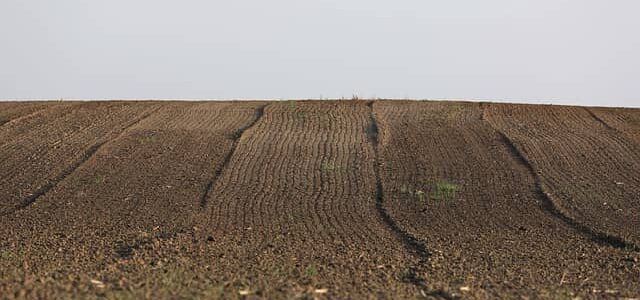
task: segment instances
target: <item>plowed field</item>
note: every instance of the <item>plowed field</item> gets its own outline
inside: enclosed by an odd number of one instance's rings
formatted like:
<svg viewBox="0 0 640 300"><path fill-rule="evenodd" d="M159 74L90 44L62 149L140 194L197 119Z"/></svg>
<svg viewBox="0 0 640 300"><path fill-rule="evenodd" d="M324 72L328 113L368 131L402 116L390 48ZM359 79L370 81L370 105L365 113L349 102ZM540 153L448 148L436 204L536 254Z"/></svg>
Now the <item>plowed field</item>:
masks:
<svg viewBox="0 0 640 300"><path fill-rule="evenodd" d="M50 102L0 103L0 298L222 298L365 298L406 299L511 298L640 298L640 110L459 102L402 101L313 101L257 102Z"/></svg>

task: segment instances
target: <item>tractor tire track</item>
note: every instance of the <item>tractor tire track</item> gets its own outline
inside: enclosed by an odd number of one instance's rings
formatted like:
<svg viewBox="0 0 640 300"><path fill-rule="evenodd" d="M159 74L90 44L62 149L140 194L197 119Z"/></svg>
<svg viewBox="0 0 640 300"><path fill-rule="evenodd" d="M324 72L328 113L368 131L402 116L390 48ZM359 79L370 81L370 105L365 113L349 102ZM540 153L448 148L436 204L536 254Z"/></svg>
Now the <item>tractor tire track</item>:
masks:
<svg viewBox="0 0 640 300"><path fill-rule="evenodd" d="M373 110L374 101L370 101L368 105L370 109L370 122L369 137L375 153L374 168L376 179L376 209L381 218L389 229L405 246L408 250L416 255L422 264L426 263L431 254L430 253L424 243L399 226L395 220L390 215L384 207L384 191L380 175L380 166L378 150L379 145L378 134L378 127L374 111Z"/></svg>
<svg viewBox="0 0 640 300"><path fill-rule="evenodd" d="M640 250L637 239L637 234L628 228L639 222L635 213L640 209L633 199L637 198L638 166L637 155L639 154L637 146L619 131L597 116L589 108L551 107L545 110L540 107L521 105L507 106L498 104L483 107L483 120L501 135L504 142L535 177L537 189L543 197L545 210L594 242L616 248L636 251ZM542 114L531 118L535 113Z"/></svg>
<svg viewBox="0 0 640 300"><path fill-rule="evenodd" d="M640 109L620 108L584 108L595 119L607 128L623 136L636 146L640 146Z"/></svg>
<svg viewBox="0 0 640 300"><path fill-rule="evenodd" d="M584 273L596 274L603 269L615 270L636 256L635 252L594 243L590 236L585 236L559 218L549 215L544 198L537 186L534 175L508 146L501 135L482 119L483 110L476 104L465 103L407 101L376 101L373 106L379 133L380 178L384 193L384 208L397 224L421 240L429 242L430 257L423 270L429 286L427 295L440 295L439 291L456 298L461 287L472 285L474 292L462 296L488 298L483 292L496 289L508 294L536 296L529 287L538 284L548 285L570 278L562 273L569 272L574 282ZM624 287L628 279L636 277L634 270L617 273L626 279L613 280L606 276L592 275L591 279L599 285ZM438 181L457 187L454 195L447 199L437 197ZM588 292L589 290L573 284L572 289ZM508 273L509 285L501 283ZM545 275L532 278L531 273ZM560 264L563 270L555 269Z"/></svg>
<svg viewBox="0 0 640 300"><path fill-rule="evenodd" d="M598 244L626 250L640 251L640 248L632 242L617 236L598 231L574 219L567 210L563 208L545 188L540 178L532 165L508 136L488 121L486 119L483 107L483 120L497 132L501 137L505 145L509 150L517 161L527 169L535 180L536 187L536 191L543 204L542 206L549 215L565 223L579 233Z"/></svg>
<svg viewBox="0 0 640 300"><path fill-rule="evenodd" d="M50 108L50 106L46 106L29 113L25 115L21 115L14 118L9 119L5 120L0 120L0 127L6 125L10 125L10 124L19 122L24 119L30 118L37 115L42 112Z"/></svg>
<svg viewBox="0 0 640 300"><path fill-rule="evenodd" d="M203 226L207 241L214 241L215 247L224 247L233 258L228 259L228 265L219 267L243 279L271 282L280 276L305 277L307 265L318 269L320 284L335 287L335 291L355 277L362 278L353 284L357 286L377 286L381 284L407 297L416 294L421 286L412 281L419 281L418 268L405 266L419 266L417 255L405 247L388 228L376 208L376 181L374 167L375 153L366 131L370 126L370 109L365 102L340 102L298 101L286 103L274 103L265 109L264 116L250 131L245 131L223 172L215 181L208 196ZM282 274L279 269L302 269L303 275ZM271 290L279 285L264 287L260 283L263 289ZM358 289L346 288L345 291L354 290L355 295L359 295ZM237 269L239 263L245 267Z"/></svg>
<svg viewBox="0 0 640 300"><path fill-rule="evenodd" d="M584 107L584 110L592 117L603 126L608 129L617 133L620 133L620 131L616 128L613 127L601 118L595 114L592 110L587 107Z"/></svg>
<svg viewBox="0 0 640 300"><path fill-rule="evenodd" d="M35 117L0 129L0 140L11 138L6 147L0 146L0 198L13 199L8 208L31 196L19 193L36 190L53 180L58 181L31 204L0 221L0 294L42 298L93 297L105 292L135 297L172 298L199 295L203 297L299 299L436 298L444 299L547 298L634 298L640 291L635 283L640 275L640 253L629 246L615 247L579 229L554 208L556 203L578 222L600 230L596 219L584 218L571 202L590 204L588 187L611 175L607 183L596 186L610 199L631 208L616 215L635 215L637 153L610 130L592 120L583 109L546 107L501 119L501 110L469 102L375 101L207 102L173 102L127 105L120 103L84 103L65 115L63 110L53 109ZM634 123L610 113L599 116L625 133L633 132ZM457 189L451 198L432 197L438 182L451 183ZM130 123L156 105L161 108L136 124ZM631 222L618 223L629 232L638 227ZM589 172L588 161L605 166ZM167 281L185 289L167 289ZM559 173L548 170L565 162ZM575 194L562 194L565 187Z"/></svg>
<svg viewBox="0 0 640 300"><path fill-rule="evenodd" d="M230 161L235 152L240 139L245 131L251 128L261 119L264 114L264 111L268 104L267 105L263 105L257 108L254 120L250 124L235 131L231 136L233 142L232 149L225 157L223 162L215 171L212 179L208 181L205 190L200 198L200 201L199 201L201 209L205 209L207 206L207 200L212 189L216 181L223 173L226 168L227 168Z"/></svg>
<svg viewBox="0 0 640 300"><path fill-rule="evenodd" d="M12 210L5 212L2 216L9 215L26 208L30 206L56 186L60 182L70 175L93 156L104 144L116 140L126 132L130 128L136 125L153 114L156 111L161 107L159 106L148 110L133 120L123 128L113 137L109 137L92 145L83 152L79 159L67 167L60 173L53 178L47 183L28 196Z"/></svg>

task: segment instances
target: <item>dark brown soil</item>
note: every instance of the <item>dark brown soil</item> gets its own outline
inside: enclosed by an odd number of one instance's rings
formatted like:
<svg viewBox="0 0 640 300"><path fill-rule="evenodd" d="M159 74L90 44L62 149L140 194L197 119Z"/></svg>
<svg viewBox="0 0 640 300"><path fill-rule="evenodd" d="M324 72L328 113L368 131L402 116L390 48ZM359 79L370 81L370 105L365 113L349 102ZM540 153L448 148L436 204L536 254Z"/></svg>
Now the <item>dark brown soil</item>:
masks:
<svg viewBox="0 0 640 300"><path fill-rule="evenodd" d="M493 105L487 108L487 120L503 132L530 164L540 182L541 188L557 209L568 217L602 235L623 247L640 248L640 145L632 140L632 136L622 133L595 116L589 109L577 107L553 107L522 105ZM631 122L626 125L632 128L638 125Z"/></svg>
<svg viewBox="0 0 640 300"><path fill-rule="evenodd" d="M638 110L446 102L384 101L293 101L285 102L110 102L0 103L0 298L252 298L550 298L631 298L640 296L640 151Z"/></svg>

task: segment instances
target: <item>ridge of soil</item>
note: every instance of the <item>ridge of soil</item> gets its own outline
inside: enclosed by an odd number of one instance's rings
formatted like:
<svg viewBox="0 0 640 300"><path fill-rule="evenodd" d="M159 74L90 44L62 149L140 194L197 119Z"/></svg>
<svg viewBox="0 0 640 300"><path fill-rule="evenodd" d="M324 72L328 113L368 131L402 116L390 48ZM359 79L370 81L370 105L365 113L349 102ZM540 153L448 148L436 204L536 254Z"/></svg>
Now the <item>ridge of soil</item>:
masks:
<svg viewBox="0 0 640 300"><path fill-rule="evenodd" d="M273 298L332 299L492 299L637 298L640 294L640 235L640 109L621 109L458 102L377 100L373 101L125 102L0 102L0 299L66 298L239 299Z"/></svg>

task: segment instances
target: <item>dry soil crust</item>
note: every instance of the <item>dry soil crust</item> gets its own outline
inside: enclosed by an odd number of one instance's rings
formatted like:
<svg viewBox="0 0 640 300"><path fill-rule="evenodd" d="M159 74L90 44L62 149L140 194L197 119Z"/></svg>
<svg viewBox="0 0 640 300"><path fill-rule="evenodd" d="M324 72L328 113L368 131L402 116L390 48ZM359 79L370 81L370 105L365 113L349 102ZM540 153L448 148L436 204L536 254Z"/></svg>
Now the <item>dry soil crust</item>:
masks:
<svg viewBox="0 0 640 300"><path fill-rule="evenodd" d="M170 298L479 298L638 297L640 293L639 216L640 190L640 110L419 101L292 101L284 102L192 102L0 103L0 294L2 298L105 297Z"/></svg>

